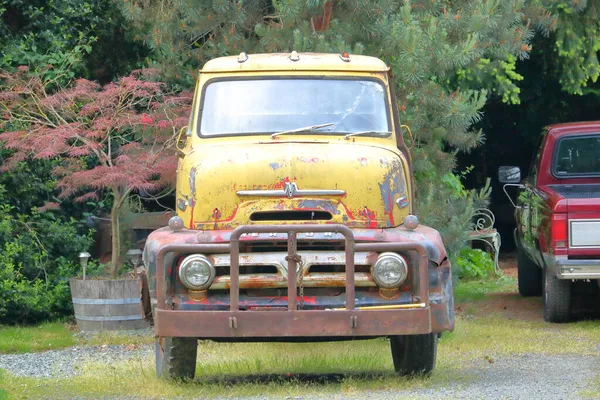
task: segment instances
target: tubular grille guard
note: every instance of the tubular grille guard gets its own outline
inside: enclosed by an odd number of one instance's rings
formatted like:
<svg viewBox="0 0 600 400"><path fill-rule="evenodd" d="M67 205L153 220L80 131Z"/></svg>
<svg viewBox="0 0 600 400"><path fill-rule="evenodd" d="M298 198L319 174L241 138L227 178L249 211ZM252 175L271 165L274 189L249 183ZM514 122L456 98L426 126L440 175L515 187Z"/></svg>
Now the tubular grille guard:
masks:
<svg viewBox="0 0 600 400"><path fill-rule="evenodd" d="M166 310L166 280L165 255L172 252L184 253L229 253L231 258L230 267L230 312L239 312L239 270L240 238L242 234L253 233L287 233L288 253L288 311L297 311L296 300L297 234L309 232L333 232L342 234L345 239L345 246L346 264L345 268L346 280L345 284L346 304L346 310L355 311L354 255L355 251L375 252L415 250L419 256L419 285L418 294L420 303L429 304L428 281L428 262L426 248L418 242L402 243L381 242L373 243L355 243L354 235L351 229L343 225L336 224L332 225L244 225L235 229L228 244L168 244L160 248L156 256L157 292L157 309Z"/></svg>

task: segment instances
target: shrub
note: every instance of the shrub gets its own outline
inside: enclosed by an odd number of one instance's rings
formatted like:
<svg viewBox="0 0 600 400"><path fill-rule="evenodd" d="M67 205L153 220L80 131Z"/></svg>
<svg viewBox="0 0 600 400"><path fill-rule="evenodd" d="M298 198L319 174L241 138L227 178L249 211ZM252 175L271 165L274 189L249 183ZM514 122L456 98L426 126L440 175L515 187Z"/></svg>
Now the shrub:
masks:
<svg viewBox="0 0 600 400"><path fill-rule="evenodd" d="M58 217L51 213L37 213L34 208L31 214L13 214L11 206L3 204L0 208L0 317L1 323L30 322L56 318L68 314L72 311L68 279L79 274L80 265L77 258L78 252L89 249L92 241L90 235L82 235L78 233L79 222Z"/></svg>
<svg viewBox="0 0 600 400"><path fill-rule="evenodd" d="M494 276L496 273L494 263L489 254L486 252L479 249L463 248L457 258L455 270L459 278L467 280L469 279L488 278Z"/></svg>
<svg viewBox="0 0 600 400"><path fill-rule="evenodd" d="M45 210L42 205L53 198L55 184L54 180L48 178L51 161L38 161L33 163L23 163L13 171L0 175L0 323L33 322L61 317L72 313L68 279L80 273L79 261L77 257L79 252L89 250L93 239L81 223L57 210ZM4 153L0 150L0 159Z"/></svg>

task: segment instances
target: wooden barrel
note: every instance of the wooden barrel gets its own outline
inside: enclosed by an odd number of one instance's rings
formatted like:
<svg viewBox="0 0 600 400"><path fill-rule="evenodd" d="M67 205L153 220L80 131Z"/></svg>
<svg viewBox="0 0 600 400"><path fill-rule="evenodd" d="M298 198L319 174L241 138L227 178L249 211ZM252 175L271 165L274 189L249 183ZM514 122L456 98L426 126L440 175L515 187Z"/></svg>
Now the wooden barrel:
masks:
<svg viewBox="0 0 600 400"><path fill-rule="evenodd" d="M144 320L143 309L141 301L141 279L101 280L72 278L70 282L71 292L75 315L79 328L83 331L118 330L124 330L141 329L147 327L148 323Z"/></svg>

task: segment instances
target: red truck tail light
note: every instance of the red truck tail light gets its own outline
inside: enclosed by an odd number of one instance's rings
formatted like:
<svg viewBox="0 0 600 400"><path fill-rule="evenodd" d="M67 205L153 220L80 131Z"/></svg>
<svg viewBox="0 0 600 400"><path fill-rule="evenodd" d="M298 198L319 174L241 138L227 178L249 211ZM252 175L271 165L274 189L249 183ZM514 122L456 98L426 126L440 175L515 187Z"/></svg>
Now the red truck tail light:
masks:
<svg viewBox="0 0 600 400"><path fill-rule="evenodd" d="M552 217L551 229L552 245L553 249L563 248L567 248L568 233L568 222L566 214L553 214Z"/></svg>

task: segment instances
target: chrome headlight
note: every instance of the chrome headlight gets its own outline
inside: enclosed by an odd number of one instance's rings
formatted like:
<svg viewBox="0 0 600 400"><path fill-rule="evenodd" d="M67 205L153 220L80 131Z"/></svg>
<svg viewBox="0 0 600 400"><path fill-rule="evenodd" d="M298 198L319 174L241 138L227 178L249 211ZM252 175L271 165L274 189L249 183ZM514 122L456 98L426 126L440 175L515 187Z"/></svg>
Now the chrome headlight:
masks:
<svg viewBox="0 0 600 400"><path fill-rule="evenodd" d="M187 288L193 290L200 290L207 289L211 284L215 277L215 268L207 257L203 255L190 255L183 260L179 268L179 277L183 285Z"/></svg>
<svg viewBox="0 0 600 400"><path fill-rule="evenodd" d="M378 286L384 288L397 288L405 281L408 271L407 262L403 257L395 253L387 252L381 254L371 268L371 273L373 278Z"/></svg>

